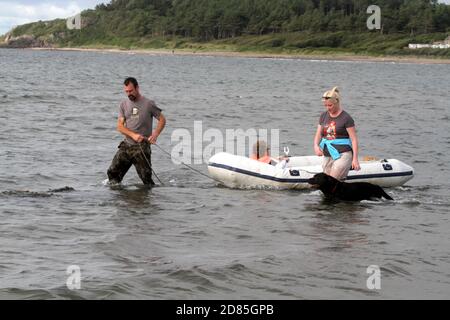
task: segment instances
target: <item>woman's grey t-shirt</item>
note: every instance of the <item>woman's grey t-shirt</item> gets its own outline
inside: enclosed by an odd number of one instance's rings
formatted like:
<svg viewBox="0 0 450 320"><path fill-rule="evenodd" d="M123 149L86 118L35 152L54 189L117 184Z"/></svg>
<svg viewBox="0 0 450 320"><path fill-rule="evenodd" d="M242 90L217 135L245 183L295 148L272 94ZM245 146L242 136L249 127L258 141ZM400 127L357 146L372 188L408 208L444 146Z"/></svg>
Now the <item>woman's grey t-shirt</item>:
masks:
<svg viewBox="0 0 450 320"><path fill-rule="evenodd" d="M322 137L328 140L341 139L349 138L349 133L348 135L347 129L355 126L354 120L346 111L342 111L338 117L331 117L328 112L324 112L320 117L319 123L322 128ZM335 145L333 146L341 153L353 150L350 146L345 145ZM330 155L328 150L325 145L323 152L325 156L329 157Z"/></svg>
<svg viewBox="0 0 450 320"><path fill-rule="evenodd" d="M119 117L123 117L125 120L125 127L132 131L140 134L146 137L150 137L152 133L153 129L153 117L158 119L161 113L161 109L156 106L155 102L146 98L142 96L136 101L132 101L128 99L121 102L119 110ZM137 144L134 140L127 136L124 140L130 144Z"/></svg>

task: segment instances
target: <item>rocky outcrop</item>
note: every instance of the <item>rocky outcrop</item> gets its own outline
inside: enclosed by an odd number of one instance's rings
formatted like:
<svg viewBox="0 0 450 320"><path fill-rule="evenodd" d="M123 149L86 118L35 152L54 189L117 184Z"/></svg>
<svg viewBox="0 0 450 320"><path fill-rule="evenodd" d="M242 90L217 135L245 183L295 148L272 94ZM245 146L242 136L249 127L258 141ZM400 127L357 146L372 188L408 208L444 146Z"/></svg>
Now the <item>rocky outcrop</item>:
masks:
<svg viewBox="0 0 450 320"><path fill-rule="evenodd" d="M16 37L11 36L13 35L7 34L3 45L4 47L13 48L31 48L40 47L45 48L52 47L52 41L51 37L48 39L44 39L40 37L38 38L32 35L24 35Z"/></svg>

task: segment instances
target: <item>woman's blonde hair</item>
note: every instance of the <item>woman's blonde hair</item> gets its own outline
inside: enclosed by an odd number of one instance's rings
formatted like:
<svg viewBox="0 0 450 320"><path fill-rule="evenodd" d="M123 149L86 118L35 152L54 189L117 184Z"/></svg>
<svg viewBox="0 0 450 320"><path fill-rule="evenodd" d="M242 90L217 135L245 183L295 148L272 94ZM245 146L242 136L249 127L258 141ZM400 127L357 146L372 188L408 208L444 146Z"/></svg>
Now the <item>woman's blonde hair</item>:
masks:
<svg viewBox="0 0 450 320"><path fill-rule="evenodd" d="M331 100L332 103L337 104L335 103L340 103L341 96L340 95L338 87L334 87L333 89L325 92L322 97L323 100Z"/></svg>

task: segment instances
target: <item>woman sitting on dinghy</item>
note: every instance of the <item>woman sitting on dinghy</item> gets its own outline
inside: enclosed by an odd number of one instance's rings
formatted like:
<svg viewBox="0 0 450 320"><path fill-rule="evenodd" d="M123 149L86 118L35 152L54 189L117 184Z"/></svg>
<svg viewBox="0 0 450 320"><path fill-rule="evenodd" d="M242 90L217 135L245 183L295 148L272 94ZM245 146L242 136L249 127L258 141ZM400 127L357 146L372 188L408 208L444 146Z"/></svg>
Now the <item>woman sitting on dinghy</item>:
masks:
<svg viewBox="0 0 450 320"><path fill-rule="evenodd" d="M360 170L360 165L358 159L358 139L356 133L355 124L353 118L341 108L340 102L341 98L337 87L334 87L333 89L324 93L322 100L327 111L321 114L314 141L314 151L317 156L325 156L322 165L324 173L328 174L341 181L346 178L350 169Z"/></svg>

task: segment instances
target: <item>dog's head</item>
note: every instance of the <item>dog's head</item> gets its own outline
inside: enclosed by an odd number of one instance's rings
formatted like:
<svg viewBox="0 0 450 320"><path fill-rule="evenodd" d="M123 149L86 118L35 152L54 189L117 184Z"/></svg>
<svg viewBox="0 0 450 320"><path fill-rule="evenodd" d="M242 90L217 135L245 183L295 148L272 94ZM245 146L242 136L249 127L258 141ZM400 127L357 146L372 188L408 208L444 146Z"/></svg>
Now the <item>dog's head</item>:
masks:
<svg viewBox="0 0 450 320"><path fill-rule="evenodd" d="M316 187L322 187L333 184L334 186L337 180L330 176L324 173L317 173L319 174L315 174L312 178L308 179L308 183Z"/></svg>

